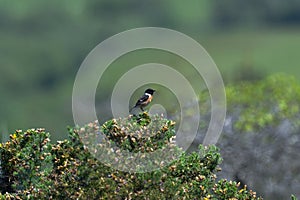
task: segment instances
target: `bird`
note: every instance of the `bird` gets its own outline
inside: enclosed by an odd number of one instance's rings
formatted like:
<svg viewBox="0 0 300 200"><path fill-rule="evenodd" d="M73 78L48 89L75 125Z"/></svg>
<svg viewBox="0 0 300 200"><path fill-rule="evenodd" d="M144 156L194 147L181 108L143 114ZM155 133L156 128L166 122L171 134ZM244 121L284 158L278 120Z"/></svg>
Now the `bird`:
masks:
<svg viewBox="0 0 300 200"><path fill-rule="evenodd" d="M153 95L155 91L154 89L149 88L145 90L144 95L139 98L139 100L138 100L133 108L131 108L129 112L130 112L134 109L136 108L140 108L143 112L144 111L144 107L145 107L152 101L153 97Z"/></svg>

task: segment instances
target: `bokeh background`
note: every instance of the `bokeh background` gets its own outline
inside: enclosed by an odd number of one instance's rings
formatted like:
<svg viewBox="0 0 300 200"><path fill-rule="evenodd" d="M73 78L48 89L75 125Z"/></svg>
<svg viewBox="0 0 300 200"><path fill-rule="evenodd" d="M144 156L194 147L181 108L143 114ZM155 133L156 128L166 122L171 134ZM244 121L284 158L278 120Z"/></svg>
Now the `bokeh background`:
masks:
<svg viewBox="0 0 300 200"><path fill-rule="evenodd" d="M188 1L172 0L161 1L157 0L147 1L133 0L129 1L119 0L74 0L70 1L64 0L41 1L35 0L18 1L6 0L0 0L0 128L2 141L7 140L8 134L17 129L27 129L33 127L45 127L52 135L52 140L59 140L67 137L66 126L74 126L72 115L72 88L76 73L87 54L100 42L113 35L129 29L147 26L155 26L173 29L188 35L198 41L206 49L218 66L226 84L231 83L237 83L242 80L259 80L270 74L277 72L283 72L294 75L296 79L300 77L300 0L254 0L250 1L238 0L219 1L215 0L192 0ZM103 90L96 95L99 101L104 98L107 91ZM101 102L97 107L101 109ZM104 119L108 117L103 114ZM103 81L109 82L109 79Z"/></svg>

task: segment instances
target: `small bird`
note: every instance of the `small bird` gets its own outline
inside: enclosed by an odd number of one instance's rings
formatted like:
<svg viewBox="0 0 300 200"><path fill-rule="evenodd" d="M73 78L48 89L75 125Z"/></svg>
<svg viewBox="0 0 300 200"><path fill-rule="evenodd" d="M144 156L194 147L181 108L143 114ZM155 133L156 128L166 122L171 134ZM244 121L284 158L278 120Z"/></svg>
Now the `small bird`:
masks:
<svg viewBox="0 0 300 200"><path fill-rule="evenodd" d="M150 88L146 90L145 89L144 95L139 98L139 100L138 100L133 108L131 108L129 112L130 112L134 109L136 108L140 108L143 112L144 110L143 108L146 106L152 101L153 95L155 91L155 90Z"/></svg>

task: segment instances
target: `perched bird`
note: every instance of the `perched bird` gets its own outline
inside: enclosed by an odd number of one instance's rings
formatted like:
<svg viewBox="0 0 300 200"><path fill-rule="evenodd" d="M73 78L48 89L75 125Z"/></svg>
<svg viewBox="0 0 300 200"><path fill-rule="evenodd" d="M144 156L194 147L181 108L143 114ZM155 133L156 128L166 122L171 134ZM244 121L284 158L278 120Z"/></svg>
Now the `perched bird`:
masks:
<svg viewBox="0 0 300 200"><path fill-rule="evenodd" d="M143 93L145 94L138 99L140 100L138 100L133 108L131 108L129 112L130 112L134 109L136 108L140 108L143 112L144 110L143 108L146 106L152 101L153 95L155 91L155 90L150 88L148 89Z"/></svg>

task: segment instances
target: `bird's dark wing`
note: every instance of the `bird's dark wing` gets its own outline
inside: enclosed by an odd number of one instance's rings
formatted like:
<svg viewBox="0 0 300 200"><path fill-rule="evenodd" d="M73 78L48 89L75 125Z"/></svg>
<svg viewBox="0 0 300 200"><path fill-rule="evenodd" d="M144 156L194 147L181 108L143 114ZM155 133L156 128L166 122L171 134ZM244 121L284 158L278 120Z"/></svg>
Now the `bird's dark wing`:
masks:
<svg viewBox="0 0 300 200"><path fill-rule="evenodd" d="M137 101L135 106L138 106L142 104L148 100L149 98L149 96L144 94L141 98Z"/></svg>

